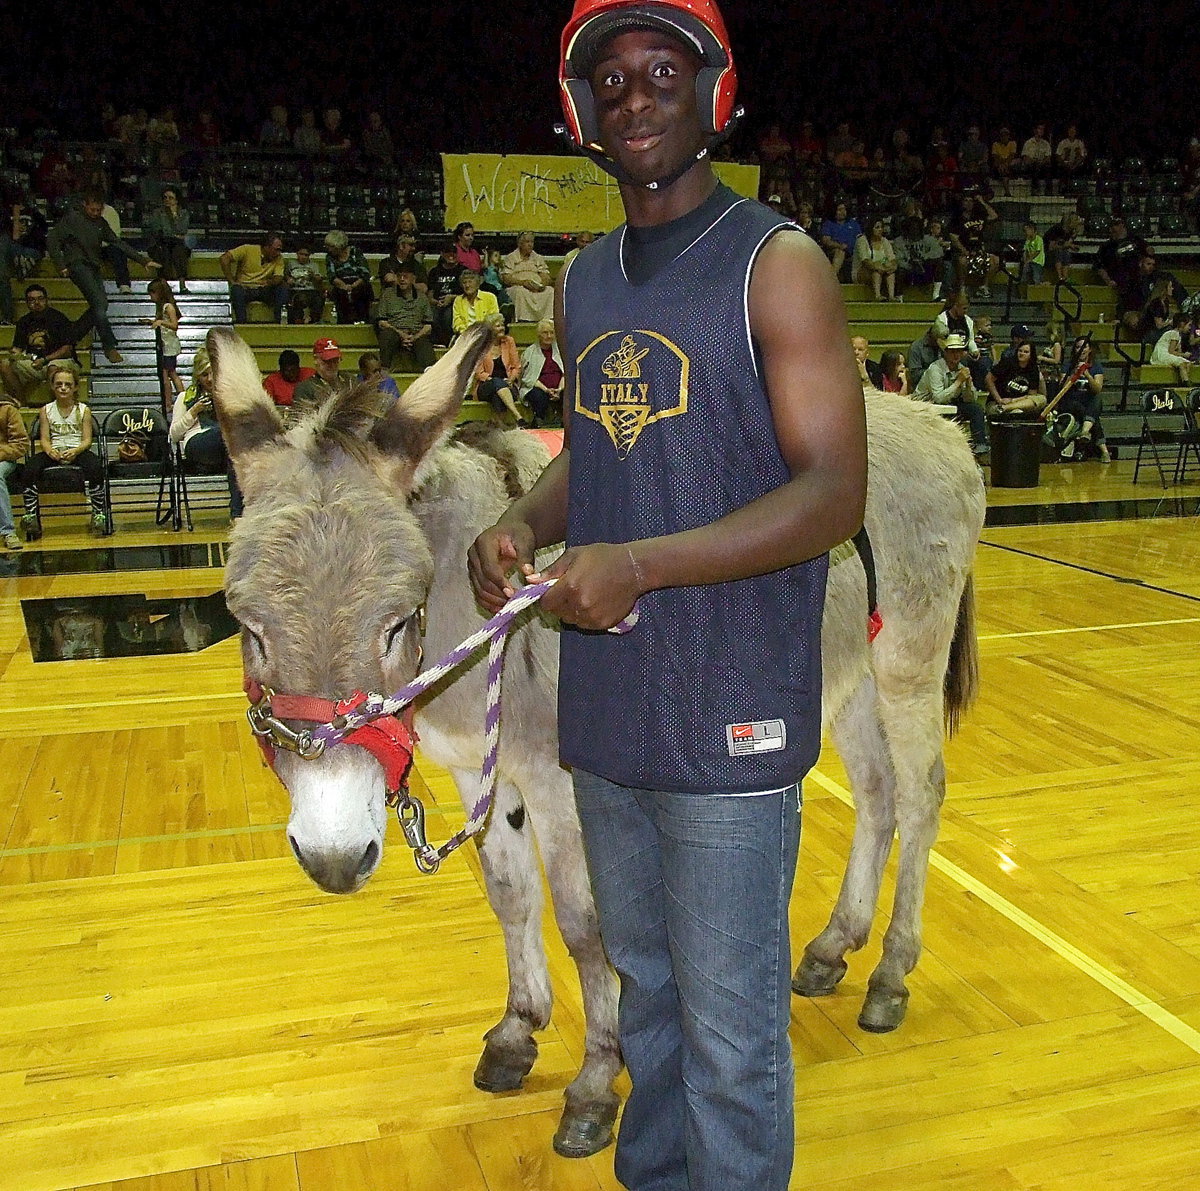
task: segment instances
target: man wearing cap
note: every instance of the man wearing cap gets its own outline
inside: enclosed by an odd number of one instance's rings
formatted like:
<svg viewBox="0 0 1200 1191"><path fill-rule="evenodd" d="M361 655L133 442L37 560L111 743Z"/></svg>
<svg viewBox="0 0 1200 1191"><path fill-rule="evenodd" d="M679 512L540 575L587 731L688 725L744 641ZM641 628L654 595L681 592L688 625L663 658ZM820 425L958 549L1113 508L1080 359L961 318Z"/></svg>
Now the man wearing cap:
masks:
<svg viewBox="0 0 1200 1191"><path fill-rule="evenodd" d="M397 265L395 288L384 289L376 309L376 326L383 371L422 372L434 363L435 353L432 338L433 311L428 298L416 290L416 275L411 262Z"/></svg>
<svg viewBox="0 0 1200 1191"><path fill-rule="evenodd" d="M301 366L299 355L291 349L286 349L278 355L278 370L268 375L263 382L263 387L287 418L290 413L296 388L301 383L317 375L313 368Z"/></svg>
<svg viewBox="0 0 1200 1191"><path fill-rule="evenodd" d="M973 449L976 455L986 454L989 450L985 407L980 403L970 370L964 359L968 345L965 336L953 331L943 342L941 358L933 362L925 371L913 394L916 399L954 407L955 411L954 420L968 425Z"/></svg>
<svg viewBox="0 0 1200 1191"><path fill-rule="evenodd" d="M819 247L768 209L717 184L709 157L735 121L736 72L723 21L712 0L578 0L563 37L560 77L568 137L619 181L627 222L580 254L558 277L555 323L566 368L564 448L529 492L477 539L468 556L473 585L484 609L497 610L524 579L555 578L541 606L562 620L559 722L561 758L571 769L602 936L621 983L620 1044L632 1081L614 1160L618 1178L631 1191L786 1191L794 1146L787 907L797 854L801 780L817 756L820 737L820 636L828 550L861 527L866 484L865 410L839 289ZM533 552L565 540L568 550L537 577ZM639 623L624 634L609 633L636 604ZM569 1135L554 1142L561 1153L583 1152Z"/></svg>
<svg viewBox="0 0 1200 1191"><path fill-rule="evenodd" d="M1031 342L1031 331L1029 326L1023 323L1013 324L1010 330L1010 343L1001 354L1000 362L1014 360L1022 344Z"/></svg>
<svg viewBox="0 0 1200 1191"><path fill-rule="evenodd" d="M352 379L339 371L342 354L336 341L330 338L319 338L314 343L313 350L315 374L295 386L292 402L292 415L296 418L320 406L328 397L351 387Z"/></svg>

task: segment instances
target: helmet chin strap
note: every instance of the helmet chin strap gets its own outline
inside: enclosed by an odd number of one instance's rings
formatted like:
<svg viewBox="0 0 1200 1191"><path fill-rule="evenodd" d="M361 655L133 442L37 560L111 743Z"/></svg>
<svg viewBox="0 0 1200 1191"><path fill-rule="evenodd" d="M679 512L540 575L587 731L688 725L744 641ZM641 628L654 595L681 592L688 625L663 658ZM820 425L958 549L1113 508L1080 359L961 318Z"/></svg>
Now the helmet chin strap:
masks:
<svg viewBox="0 0 1200 1191"><path fill-rule="evenodd" d="M722 133L711 135L706 146L691 157L686 158L677 169L658 179L645 183L634 180L616 161L592 147L578 144L570 134L565 123L554 124L555 135L567 142L573 152L588 157L616 180L618 184L642 188L653 192L667 188L679 179L697 164L710 157L711 153L730 138L744 113L744 108L737 107Z"/></svg>

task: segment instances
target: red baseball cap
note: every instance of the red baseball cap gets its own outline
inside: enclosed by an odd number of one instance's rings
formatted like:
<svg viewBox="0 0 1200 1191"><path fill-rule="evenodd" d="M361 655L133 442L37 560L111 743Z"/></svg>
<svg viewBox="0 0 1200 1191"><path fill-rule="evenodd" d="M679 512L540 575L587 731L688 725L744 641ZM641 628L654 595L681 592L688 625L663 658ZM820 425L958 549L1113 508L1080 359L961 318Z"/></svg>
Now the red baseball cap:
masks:
<svg viewBox="0 0 1200 1191"><path fill-rule="evenodd" d="M325 360L340 359L342 354L336 341L330 338L318 338L313 345L313 355L318 359Z"/></svg>

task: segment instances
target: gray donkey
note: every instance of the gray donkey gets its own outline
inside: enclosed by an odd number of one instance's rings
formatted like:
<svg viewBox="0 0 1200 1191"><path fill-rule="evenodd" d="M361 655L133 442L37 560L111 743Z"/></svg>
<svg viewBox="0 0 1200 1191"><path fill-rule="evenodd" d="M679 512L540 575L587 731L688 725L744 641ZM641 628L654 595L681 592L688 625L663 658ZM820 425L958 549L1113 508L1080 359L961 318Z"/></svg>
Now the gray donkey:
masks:
<svg viewBox="0 0 1200 1191"><path fill-rule="evenodd" d="M232 331L211 331L218 416L246 498L246 511L233 533L226 577L227 604L241 624L245 676L278 691L338 699L358 689L391 693L413 678L421 661L419 609L427 607L424 647L436 659L480 626L481 618L466 579L465 555L476 534L533 482L548 456L532 435L498 431L475 446L450 437L466 385L489 339L483 329L467 333L389 409L367 388L339 396L286 432L262 385L253 353ZM952 723L974 694L976 654L970 569L985 507L982 482L960 430L910 400L873 393L867 402L871 467L867 519L877 565L884 629L869 647L863 568L853 555L831 568L824 627L825 715L851 776L859 815L838 908L797 969L793 986L808 997L832 992L846 968L844 954L866 942L893 833L902 843L894 913L859 1023L869 1030L892 1030L905 1015L905 977L918 961L924 880L944 792L943 717ZM510 987L504 1017L488 1031L474 1082L494 1092L518 1087L537 1056L534 1033L550 1021L551 991L541 939L540 851L561 932L579 968L587 1027L584 1063L568 1089L554 1148L570 1157L593 1153L609 1142L618 1105L612 1086L621 1064L616 1035L616 989L599 938L568 775L558 764L556 718L557 643L554 626L529 615L510 639L505 677L497 801L478 847L490 902L504 929ZM381 861L387 812L382 768L367 751L337 746L313 762L280 751L275 769L292 797L288 836L300 865L322 889L343 894L361 887ZM484 665L419 700L415 717L423 751L451 772L467 808L477 799L483 749Z"/></svg>

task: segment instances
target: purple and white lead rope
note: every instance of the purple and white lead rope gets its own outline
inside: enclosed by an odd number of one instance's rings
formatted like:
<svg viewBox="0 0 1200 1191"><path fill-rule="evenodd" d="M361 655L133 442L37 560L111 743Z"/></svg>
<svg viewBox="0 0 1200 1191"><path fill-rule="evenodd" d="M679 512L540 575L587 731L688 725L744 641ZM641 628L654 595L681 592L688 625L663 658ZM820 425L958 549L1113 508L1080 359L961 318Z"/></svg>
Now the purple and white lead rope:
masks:
<svg viewBox="0 0 1200 1191"><path fill-rule="evenodd" d="M487 694L485 716L485 753L481 776L481 793L461 830L436 849L427 843L414 849L422 871L433 872L444 858L481 830L494 800L497 776L501 690L504 651L508 635L517 616L544 596L558 580L552 579L528 586L517 593L479 629L389 698L371 692L360 706L344 715L337 724L325 723L313 729L313 739L323 741L327 747L338 744L357 729L378 718L397 715L422 694L473 657L482 645L488 644ZM639 619L636 604L627 617L608 631L623 634L633 628ZM403 802L397 809L402 814Z"/></svg>

